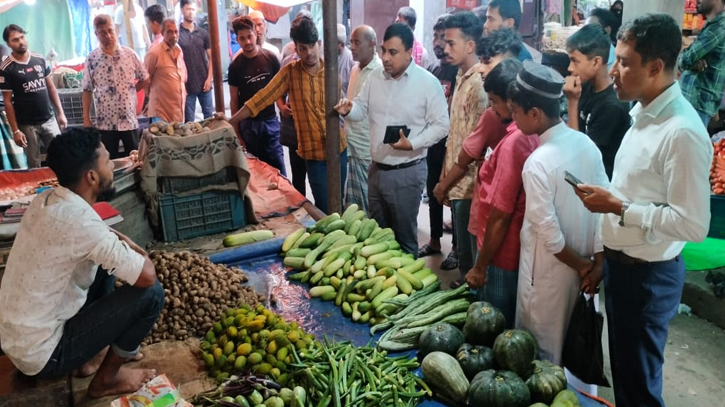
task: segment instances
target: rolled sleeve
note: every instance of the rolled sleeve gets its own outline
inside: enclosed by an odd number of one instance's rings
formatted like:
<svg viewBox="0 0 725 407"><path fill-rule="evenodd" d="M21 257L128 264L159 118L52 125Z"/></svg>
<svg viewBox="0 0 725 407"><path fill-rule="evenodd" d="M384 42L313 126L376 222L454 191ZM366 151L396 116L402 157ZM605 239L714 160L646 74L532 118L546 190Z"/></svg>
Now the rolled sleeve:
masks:
<svg viewBox="0 0 725 407"><path fill-rule="evenodd" d="M86 60L82 77L81 83L83 91L93 92L92 74L90 68L92 62L89 56Z"/></svg>
<svg viewBox="0 0 725 407"><path fill-rule="evenodd" d="M506 213L513 213L516 207L517 200L523 186L522 173L524 163L527 156L522 152L517 151L515 147L516 140L513 139L501 146L503 149L499 154L492 184L493 191L490 204L495 208Z"/></svg>
<svg viewBox="0 0 725 407"><path fill-rule="evenodd" d="M109 274L113 274L124 281L131 285L135 284L142 271L145 260L143 256L133 250L124 242L119 239L102 221L98 220L85 225L86 230L89 235L85 237L88 239L91 246L86 258L91 261L107 270Z"/></svg>
<svg viewBox="0 0 725 407"><path fill-rule="evenodd" d="M252 118L258 115L262 110L282 97L282 96L288 92L289 72L291 65L287 65L278 72L266 86L245 103L245 106L250 110Z"/></svg>
<svg viewBox="0 0 725 407"><path fill-rule="evenodd" d="M554 198L552 190L547 181L543 176L545 172L543 168L532 168L529 166L523 170L523 182L526 195L526 213L531 222L532 228L538 239L543 242L545 249L552 254L560 253L565 248L565 240L559 222L553 202Z"/></svg>

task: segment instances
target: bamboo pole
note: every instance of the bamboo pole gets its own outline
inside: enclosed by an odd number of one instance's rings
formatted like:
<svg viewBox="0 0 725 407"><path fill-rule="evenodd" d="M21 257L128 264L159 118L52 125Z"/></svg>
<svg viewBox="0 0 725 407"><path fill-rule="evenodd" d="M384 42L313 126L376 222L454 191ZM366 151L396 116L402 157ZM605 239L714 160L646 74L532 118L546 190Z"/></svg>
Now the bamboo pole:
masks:
<svg viewBox="0 0 725 407"><path fill-rule="evenodd" d="M338 13L337 0L323 0L324 63L325 75L325 100L326 122L326 152L328 199L328 213L340 212L342 208L342 195L340 153L340 128L339 117L334 108L340 98L339 87L337 37L337 17Z"/></svg>

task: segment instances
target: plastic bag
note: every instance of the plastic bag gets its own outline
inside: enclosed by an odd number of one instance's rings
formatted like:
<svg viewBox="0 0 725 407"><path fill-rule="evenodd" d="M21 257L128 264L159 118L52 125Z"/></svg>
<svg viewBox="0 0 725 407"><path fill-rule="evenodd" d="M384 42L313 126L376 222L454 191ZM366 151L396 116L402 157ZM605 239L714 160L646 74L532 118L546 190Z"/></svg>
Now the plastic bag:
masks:
<svg viewBox="0 0 725 407"><path fill-rule="evenodd" d="M561 364L583 382L600 386L610 387L609 381L604 374L602 340L603 316L596 311L593 297L587 299L582 291L576 302L565 338Z"/></svg>

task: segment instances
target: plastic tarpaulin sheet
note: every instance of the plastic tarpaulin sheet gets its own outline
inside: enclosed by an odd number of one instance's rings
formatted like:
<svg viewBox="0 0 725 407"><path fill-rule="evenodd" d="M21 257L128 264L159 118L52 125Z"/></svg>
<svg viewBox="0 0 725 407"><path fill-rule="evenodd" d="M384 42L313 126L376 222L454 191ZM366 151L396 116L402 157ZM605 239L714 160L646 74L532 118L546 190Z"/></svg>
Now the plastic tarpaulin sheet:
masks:
<svg viewBox="0 0 725 407"><path fill-rule="evenodd" d="M0 27L4 27L10 24L18 24L28 33L26 37L30 51L46 56L53 48L58 55L57 61L69 59L76 56L74 38L68 4L66 0L36 0L35 5L28 5L24 1L0 15Z"/></svg>
<svg viewBox="0 0 725 407"><path fill-rule="evenodd" d="M92 49L91 44L91 36L94 35L92 31L92 24L89 4L87 0L68 0L68 6L70 14L72 27L74 35L74 41L76 55L88 55Z"/></svg>
<svg viewBox="0 0 725 407"><path fill-rule="evenodd" d="M308 332L320 339L324 336L335 341L350 341L357 346L364 346L374 339L378 339L381 334L377 334L374 338L369 335L369 325L356 323L342 315L340 308L330 301L326 302L309 297L307 285L290 281L285 276L286 272L281 259L278 255L283 239L276 239L272 241L263 242L225 251L211 256L211 260L216 263L221 263L242 269L249 277L249 284L258 292L274 296L276 303L271 309L289 321L295 321ZM608 406L580 393L577 393L582 407L603 407ZM427 407L443 407L447 405L433 399L426 399L418 406ZM422 376L419 368L415 373Z"/></svg>

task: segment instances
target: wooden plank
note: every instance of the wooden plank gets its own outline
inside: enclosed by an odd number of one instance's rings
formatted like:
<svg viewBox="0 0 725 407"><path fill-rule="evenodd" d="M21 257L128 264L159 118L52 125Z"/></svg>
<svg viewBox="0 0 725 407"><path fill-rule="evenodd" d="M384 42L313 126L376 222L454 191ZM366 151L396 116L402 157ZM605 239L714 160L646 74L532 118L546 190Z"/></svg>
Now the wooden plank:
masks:
<svg viewBox="0 0 725 407"><path fill-rule="evenodd" d="M338 9L336 0L323 0L323 17L325 80L326 141L327 182L328 190L328 213L341 212L342 204L341 167L339 150L340 142L340 131L339 116L334 109L340 98L339 85L337 39L337 21Z"/></svg>

